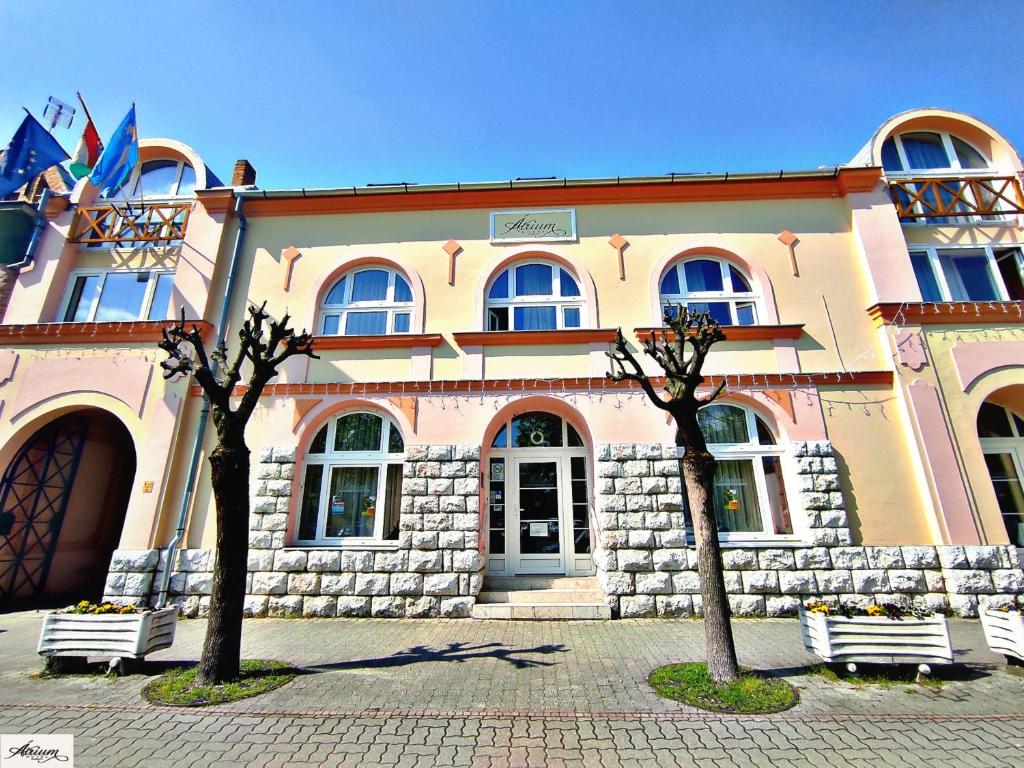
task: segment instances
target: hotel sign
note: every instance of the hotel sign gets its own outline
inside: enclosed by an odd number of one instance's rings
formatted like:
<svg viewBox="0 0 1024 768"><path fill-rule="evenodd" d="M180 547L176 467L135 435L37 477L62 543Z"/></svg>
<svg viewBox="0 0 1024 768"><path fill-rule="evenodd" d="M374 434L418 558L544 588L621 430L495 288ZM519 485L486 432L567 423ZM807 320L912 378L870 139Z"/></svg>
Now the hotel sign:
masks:
<svg viewBox="0 0 1024 768"><path fill-rule="evenodd" d="M545 209L536 210L494 211L490 212L490 239L492 243L564 242L571 242L577 240L575 209Z"/></svg>

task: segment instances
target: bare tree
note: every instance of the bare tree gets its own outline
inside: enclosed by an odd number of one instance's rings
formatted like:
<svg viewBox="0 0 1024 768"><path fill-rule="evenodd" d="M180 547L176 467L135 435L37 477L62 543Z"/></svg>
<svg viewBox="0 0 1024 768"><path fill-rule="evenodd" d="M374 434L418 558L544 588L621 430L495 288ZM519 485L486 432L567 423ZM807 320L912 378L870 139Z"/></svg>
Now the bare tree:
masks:
<svg viewBox="0 0 1024 768"><path fill-rule="evenodd" d="M276 375L281 364L294 355L304 355L314 358L312 336L304 331L298 335L290 327L287 313L280 321L271 320L264 302L260 307L249 306L249 315L238 332L240 347L229 365L226 345L222 342L208 356L198 327L187 329L183 308L180 319L173 327L164 330L159 346L169 357L161 363L165 380L179 374L194 376L209 400L217 436L217 445L210 455L211 474L216 510L216 551L209 618L197 679L198 684L218 684L237 679L240 670L241 634L247 560L250 505L249 500L250 452L245 442L245 429L267 383ZM248 380L235 409L231 408L231 399L242 378L242 368L247 363L250 370Z"/></svg>
<svg viewBox="0 0 1024 768"><path fill-rule="evenodd" d="M643 350L665 371L667 399L660 396L639 362L630 350L620 328L609 356L612 362L612 370L607 375L612 381L637 381L652 403L672 416L676 426L675 444L684 450L679 463L695 535L703 608L707 659L710 676L719 684L734 681L738 675L738 665L730 621L730 611L725 587L715 509L711 492L717 462L709 451L697 417L699 409L713 402L724 390L724 382L707 396L698 397L697 392L704 382L702 367L712 346L726 337L719 325L708 313L690 312L685 306L677 306L665 315L666 329L652 331L650 338L643 341Z"/></svg>

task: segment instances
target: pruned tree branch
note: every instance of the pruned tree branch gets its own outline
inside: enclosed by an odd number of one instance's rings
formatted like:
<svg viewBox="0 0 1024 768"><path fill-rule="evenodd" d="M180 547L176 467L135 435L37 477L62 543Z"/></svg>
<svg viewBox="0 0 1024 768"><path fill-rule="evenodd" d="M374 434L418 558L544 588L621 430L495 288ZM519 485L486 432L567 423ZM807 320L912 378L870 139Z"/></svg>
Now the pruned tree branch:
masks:
<svg viewBox="0 0 1024 768"><path fill-rule="evenodd" d="M188 329L182 307L180 317L172 328L165 328L159 346L169 357L160 363L165 380L179 374L194 377L214 407L214 420L219 425L244 427L256 406L266 384L277 374L280 367L290 357L301 355L319 359L313 350L313 336L304 330L299 334L289 327L290 316L286 313L279 321L271 319L264 303L248 307L248 317L238 332L239 348L229 365L227 346L222 342L208 355L200 332L195 323ZM247 360L252 368L246 389L238 406L233 412L230 407L230 400L235 388L242 380L242 369Z"/></svg>

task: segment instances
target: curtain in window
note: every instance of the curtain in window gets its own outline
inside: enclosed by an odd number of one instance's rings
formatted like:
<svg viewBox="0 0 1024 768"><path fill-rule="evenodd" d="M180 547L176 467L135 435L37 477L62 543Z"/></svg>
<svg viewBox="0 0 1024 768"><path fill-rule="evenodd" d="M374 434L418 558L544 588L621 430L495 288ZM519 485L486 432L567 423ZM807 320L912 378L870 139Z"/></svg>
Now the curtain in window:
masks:
<svg viewBox="0 0 1024 768"><path fill-rule="evenodd" d="M398 539L399 533L399 517L401 501L403 479L402 474L402 465L388 465L385 486L385 493L383 531L383 538L391 540Z"/></svg>
<svg viewBox="0 0 1024 768"><path fill-rule="evenodd" d="M712 261L700 259L686 262L683 266L685 275L686 286L687 292L710 291L723 291L723 284L720 264Z"/></svg>
<svg viewBox="0 0 1024 768"><path fill-rule="evenodd" d="M388 272L381 270L365 270L357 273L353 276L352 301L383 301L387 298Z"/></svg>
<svg viewBox="0 0 1024 768"><path fill-rule="evenodd" d="M338 419L336 429L334 451L381 451L382 418L373 414L365 413L356 413L344 416Z"/></svg>
<svg viewBox="0 0 1024 768"><path fill-rule="evenodd" d="M718 460L714 480L714 498L719 530L725 532L762 532L762 526L756 499L756 488L751 461Z"/></svg>
<svg viewBox="0 0 1024 768"><path fill-rule="evenodd" d="M561 296L566 297L581 295L579 289L574 279L564 269L560 269L560 286Z"/></svg>
<svg viewBox="0 0 1024 768"><path fill-rule="evenodd" d="M396 274L395 279L394 300L397 302L410 302L413 300L411 290L405 279Z"/></svg>
<svg viewBox="0 0 1024 768"><path fill-rule="evenodd" d="M346 324L345 331L346 335L384 335L387 331L387 311L375 311L373 312L349 312L346 317Z"/></svg>
<svg viewBox="0 0 1024 768"><path fill-rule="evenodd" d="M514 307L515 330L554 330L556 326L556 307Z"/></svg>
<svg viewBox="0 0 1024 768"><path fill-rule="evenodd" d="M910 257L915 274L924 302L937 302L942 301L942 296L927 253L917 252L911 252Z"/></svg>
<svg viewBox="0 0 1024 768"><path fill-rule="evenodd" d="M890 171L902 171L903 169L895 144L894 139L890 137L883 142L881 153L882 163L885 170Z"/></svg>
<svg viewBox="0 0 1024 768"><path fill-rule="evenodd" d="M733 323L729 302L688 302L687 306L690 311L701 313L707 312L715 320L721 325L732 325Z"/></svg>
<svg viewBox="0 0 1024 768"><path fill-rule="evenodd" d="M911 169L942 169L951 166L940 136L932 133L917 133L915 134L905 134L901 137L903 146Z"/></svg>
<svg viewBox="0 0 1024 768"><path fill-rule="evenodd" d="M346 278L343 277L332 287L325 300L324 304L335 305L344 303L345 297Z"/></svg>
<svg viewBox="0 0 1024 768"><path fill-rule="evenodd" d="M661 294L675 295L680 293L680 288L677 268L674 265L663 277L660 290Z"/></svg>
<svg viewBox="0 0 1024 768"><path fill-rule="evenodd" d="M515 267L515 278L516 296L532 296L539 295L548 296L552 295L552 272L550 266L542 264L529 264Z"/></svg>
<svg viewBox="0 0 1024 768"><path fill-rule="evenodd" d="M956 257L951 260L965 290L965 295L956 298L974 301L992 301L998 298L989 268L987 256L972 256Z"/></svg>
<svg viewBox="0 0 1024 768"><path fill-rule="evenodd" d="M698 421L705 437L706 442L710 444L724 444L747 443L749 439L745 412L738 407L727 405L711 405L701 409L698 413Z"/></svg>
<svg viewBox="0 0 1024 768"><path fill-rule="evenodd" d="M488 297L491 299L505 299L509 297L509 291L508 287L509 279L509 271L507 270L499 275L492 284Z"/></svg>
<svg viewBox="0 0 1024 768"><path fill-rule="evenodd" d="M317 523L321 494L324 465L310 465L306 467L302 496L302 504L299 524L298 539L307 540L315 539L317 534Z"/></svg>

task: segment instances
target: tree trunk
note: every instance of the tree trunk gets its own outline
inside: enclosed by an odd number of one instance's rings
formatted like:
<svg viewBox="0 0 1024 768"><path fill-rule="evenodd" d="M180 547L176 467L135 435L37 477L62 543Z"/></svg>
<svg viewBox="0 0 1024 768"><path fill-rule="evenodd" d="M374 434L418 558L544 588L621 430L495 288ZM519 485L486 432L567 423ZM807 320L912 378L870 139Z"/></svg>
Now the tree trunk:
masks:
<svg viewBox="0 0 1024 768"><path fill-rule="evenodd" d="M249 517L249 483L250 453L243 440L237 440L227 447L222 439L210 457L212 472L211 481L215 497L217 530L216 553L208 624L196 683L203 685L224 683L239 678L242 622L247 562Z"/></svg>
<svg viewBox="0 0 1024 768"><path fill-rule="evenodd" d="M730 610L725 584L714 502L711 495L716 461L707 448L694 410L693 414L676 414L677 423L676 446L686 448L680 463L680 471L685 486L695 536L703 609L706 651L709 674L716 683L725 684L737 679L739 670L730 621Z"/></svg>

